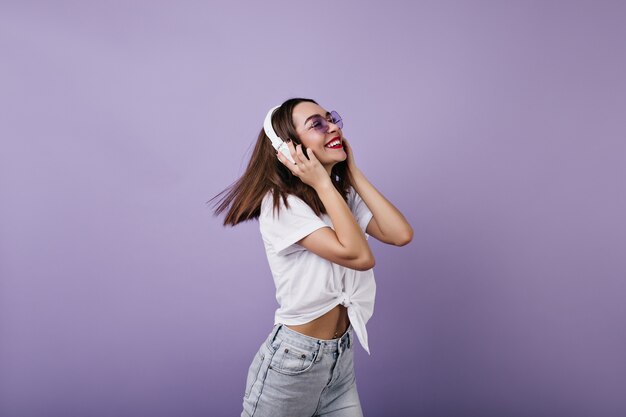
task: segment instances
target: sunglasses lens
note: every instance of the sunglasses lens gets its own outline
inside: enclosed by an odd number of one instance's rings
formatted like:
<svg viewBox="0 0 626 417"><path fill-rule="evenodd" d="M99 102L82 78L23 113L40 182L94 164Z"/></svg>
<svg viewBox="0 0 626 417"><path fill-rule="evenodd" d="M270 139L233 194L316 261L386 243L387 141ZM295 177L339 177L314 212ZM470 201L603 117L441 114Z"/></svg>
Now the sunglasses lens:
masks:
<svg viewBox="0 0 626 417"><path fill-rule="evenodd" d="M329 128L327 120L321 117L317 117L313 119L312 127L317 131L321 133L325 133L327 132Z"/></svg>
<svg viewBox="0 0 626 417"><path fill-rule="evenodd" d="M331 111L331 116L333 123L339 127L341 130L343 127L343 122L340 115L335 111Z"/></svg>
<svg viewBox="0 0 626 417"><path fill-rule="evenodd" d="M327 133L329 129L329 121L324 118L317 116L312 121L312 128L321 133ZM343 122L340 115L335 111L331 111L330 116L330 122L331 122L341 129L343 128Z"/></svg>

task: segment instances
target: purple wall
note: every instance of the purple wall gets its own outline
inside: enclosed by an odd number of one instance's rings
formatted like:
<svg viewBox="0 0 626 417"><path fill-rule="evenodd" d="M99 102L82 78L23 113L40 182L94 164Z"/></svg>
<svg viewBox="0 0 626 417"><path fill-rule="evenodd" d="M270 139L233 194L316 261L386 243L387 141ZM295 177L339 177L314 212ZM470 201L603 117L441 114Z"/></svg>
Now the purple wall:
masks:
<svg viewBox="0 0 626 417"><path fill-rule="evenodd" d="M358 163L367 176L407 217L416 231L413 243L400 249L373 241L379 297L369 328L372 356L358 348L356 367L363 406L368 416L582 416L624 416L626 380L626 184L626 4L622 2L497 2L493 1L427 2L191 2L0 2L0 415L4 417L107 416L234 416L240 412L247 366L272 324L275 304L272 282L256 221L226 230L204 203L242 174L267 109L291 96L309 96L341 112Z"/></svg>

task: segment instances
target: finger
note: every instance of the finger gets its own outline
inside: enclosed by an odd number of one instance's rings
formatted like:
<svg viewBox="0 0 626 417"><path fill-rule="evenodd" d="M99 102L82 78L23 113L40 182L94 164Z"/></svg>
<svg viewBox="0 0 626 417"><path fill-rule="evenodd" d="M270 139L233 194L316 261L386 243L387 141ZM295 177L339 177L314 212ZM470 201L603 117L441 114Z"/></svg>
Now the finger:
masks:
<svg viewBox="0 0 626 417"><path fill-rule="evenodd" d="M277 156L280 162L286 167L295 175L296 175L297 165L288 160L282 153L283 152L277 152Z"/></svg>
<svg viewBox="0 0 626 417"><path fill-rule="evenodd" d="M318 160L314 152L311 148L307 148L306 151L307 157L308 155L309 160L313 161L317 161Z"/></svg>
<svg viewBox="0 0 626 417"><path fill-rule="evenodd" d="M295 162L296 161L296 157L295 159L296 153L296 149L294 144L293 141L289 140L287 143L288 148Z"/></svg>
<svg viewBox="0 0 626 417"><path fill-rule="evenodd" d="M283 154L279 150L278 152L277 150L276 155L278 159L283 165L287 166L287 160Z"/></svg>
<svg viewBox="0 0 626 417"><path fill-rule="evenodd" d="M352 152L351 147L348 141L344 138L343 137L343 142L342 144L345 149L347 154L351 154Z"/></svg>
<svg viewBox="0 0 626 417"><path fill-rule="evenodd" d="M299 161L302 163L306 163L308 160L304 154L302 150L302 144L298 144L296 148L296 153L298 158L297 162Z"/></svg>
<svg viewBox="0 0 626 417"><path fill-rule="evenodd" d="M288 140L286 143L291 156L293 162L291 161L287 158L285 158L290 164L295 165L298 163L296 148L296 147L293 142L294 141Z"/></svg>

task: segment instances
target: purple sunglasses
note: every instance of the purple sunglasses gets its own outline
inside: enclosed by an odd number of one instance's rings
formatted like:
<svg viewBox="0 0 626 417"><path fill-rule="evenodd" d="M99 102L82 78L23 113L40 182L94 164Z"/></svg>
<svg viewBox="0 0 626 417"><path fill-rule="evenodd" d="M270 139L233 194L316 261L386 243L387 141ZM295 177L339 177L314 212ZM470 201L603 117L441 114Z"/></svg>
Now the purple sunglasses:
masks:
<svg viewBox="0 0 626 417"><path fill-rule="evenodd" d="M312 123L308 129L314 129L320 133L327 133L329 129L328 121L336 125L341 129L343 128L343 122L341 116L334 110L326 115L330 117L330 121L318 115L314 116L310 119Z"/></svg>

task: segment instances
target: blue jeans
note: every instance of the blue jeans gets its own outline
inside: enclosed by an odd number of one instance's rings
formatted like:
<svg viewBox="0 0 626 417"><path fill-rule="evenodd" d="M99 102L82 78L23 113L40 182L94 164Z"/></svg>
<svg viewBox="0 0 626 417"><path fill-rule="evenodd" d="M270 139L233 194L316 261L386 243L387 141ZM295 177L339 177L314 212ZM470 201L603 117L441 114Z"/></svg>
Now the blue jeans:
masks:
<svg viewBox="0 0 626 417"><path fill-rule="evenodd" d="M249 368L244 396L242 417L312 417L316 416L337 417L363 417L356 385L353 363L354 331L351 326L340 338L331 340L318 339L304 335L281 324L277 324L256 354Z"/></svg>

